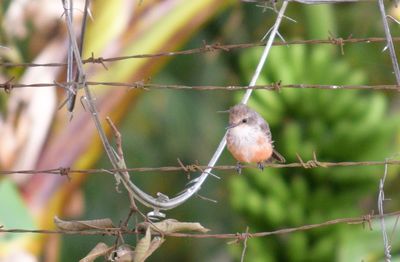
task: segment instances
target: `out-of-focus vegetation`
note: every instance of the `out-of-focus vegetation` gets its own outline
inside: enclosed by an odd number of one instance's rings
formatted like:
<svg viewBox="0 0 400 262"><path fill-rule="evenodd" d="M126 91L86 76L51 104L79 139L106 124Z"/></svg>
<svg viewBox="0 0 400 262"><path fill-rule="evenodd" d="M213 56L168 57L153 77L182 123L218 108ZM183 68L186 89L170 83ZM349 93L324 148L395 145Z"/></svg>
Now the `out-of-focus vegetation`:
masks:
<svg viewBox="0 0 400 262"><path fill-rule="evenodd" d="M379 180L383 174L383 166L305 169L278 169L266 168L263 172L244 169L241 176L233 172L215 172L222 180L211 178L203 186L201 194L216 200L216 204L196 198L167 213L168 217L184 221L199 221L214 233L241 232L249 226L251 232L272 230L320 222L341 217L360 216L376 209ZM312 159L314 150L320 161L348 161L381 160L394 154L398 147L397 135L400 125L398 118L398 96L393 92L341 90L283 90L278 91L255 91L248 104L263 115L270 124L276 148L289 162L297 161L296 152L305 160ZM207 163L225 132L227 116L216 112L228 108L239 101L242 92L153 90L136 95L130 107L127 101L112 113L123 119L120 125L126 161L129 167L177 165L177 157L185 163ZM258 84L281 81L285 84L377 84L394 83L388 52L381 52L385 44L349 44L344 46L344 56L338 46L318 45L308 46L302 45L273 47ZM245 261L362 261L378 261L383 259L383 247L379 225L374 223L372 232L359 225L343 225L272 237L248 239ZM105 81L117 81L117 76L129 81L150 75L153 83L196 85L248 85L262 51L261 47L251 49L173 57L164 68L165 59L142 60L141 74L129 77L129 70L135 62L119 63L108 72L100 70L91 75ZM291 3L286 14L297 21L295 24L284 18L280 32L286 40L326 38L333 36L371 37L384 35L376 3L308 6ZM250 3L238 2L207 19L208 23L197 30L183 48L187 49L202 46L204 41L208 43L241 43L258 41L273 23L276 14ZM128 215L129 202L125 193L119 194L114 190L114 176L92 175L82 185L84 199L80 199L82 191L76 188L67 191L75 200L69 201L84 207L74 215L84 219L111 217L116 225ZM149 261L239 261L242 245L227 245L223 240L169 239L150 257ZM105 31L114 36L126 29L126 37L115 38L108 44L101 36L101 44L93 42L89 45L97 50L95 55L109 52L122 43L127 47L121 54L153 52L151 50L172 50L164 37L164 45L142 44L143 38L137 41L148 50L135 49L133 36L139 27L134 22L144 16L156 1L143 1L142 9L141 15L119 24L117 16L112 16L114 29ZM132 173L132 180L147 192L154 194L159 191L171 195L178 193L188 181L184 173ZM77 261L101 240L111 246L116 239L106 236L62 236L59 257L60 261ZM388 211L398 210L400 195L395 185L399 182L397 168L392 165L387 182L386 196L392 199L384 208ZM12 57L24 57L28 61L34 57L28 38L15 44L20 53ZM190 21L180 8L169 21L178 28ZM97 159L100 149L83 151L84 158ZM100 14L103 8L97 8L92 15L104 24L108 16ZM235 164L234 159L226 152L218 163ZM394 234L392 252L396 259L400 243ZM96 166L106 168L111 167L103 156ZM3 197L15 197L15 190L0 191ZM7 96L1 93L0 108L6 108ZM98 27L88 33L93 39L100 35ZM125 238L126 243L135 245L137 239L133 236ZM163 32L163 22L156 24L155 32ZM2 74L3 80L16 71L6 70ZM396 36L400 31L393 23L392 32ZM199 8L198 17L209 10ZM55 246L47 244L46 253ZM395 220L388 220L390 230ZM77 154L77 161L82 165L82 159ZM58 167L63 162L55 162L53 167ZM6 11L9 1L1 7ZM57 120L67 117L61 114ZM71 140L60 143L72 144ZM27 212L22 207L18 212ZM51 132L59 131L59 126ZM5 220L0 217L0 225ZM99 97L106 92L97 93Z"/></svg>
<svg viewBox="0 0 400 262"><path fill-rule="evenodd" d="M315 151L319 160L356 161L379 159L392 155L396 149L395 136L399 129L399 118L390 111L389 99L383 93L375 92L324 90L283 90L279 92L257 92L252 98L250 106L262 113L272 126L276 148L291 162L297 161L296 152L304 159L312 159ZM231 200L233 208L243 215L246 221L254 231L271 230L284 227L292 227L329 220L333 218L357 216L376 208L376 198L379 180L383 172L383 167L348 167L344 168L292 169L269 170L263 173L249 171L246 177L236 177L230 180ZM252 261L359 261L377 258L383 254L383 248L371 248L371 241L377 247L381 247L382 241L380 234L370 236L368 241L344 241L351 236L358 235L363 228L341 225L330 228L262 239L255 239L249 248L248 259ZM309 47L302 45L288 47L277 47L272 51L269 62L269 69L260 80L260 84L282 81L286 83L336 84L358 85L368 82L368 73L361 68L352 68L345 56L340 56L340 49L326 46ZM326 37L328 31L336 32L336 20L331 6L321 6L305 11L305 22L309 27L305 35L307 39L318 39ZM241 65L245 78L250 78L249 66L254 67L260 54L256 49L241 53ZM353 252L342 252L351 245Z"/></svg>

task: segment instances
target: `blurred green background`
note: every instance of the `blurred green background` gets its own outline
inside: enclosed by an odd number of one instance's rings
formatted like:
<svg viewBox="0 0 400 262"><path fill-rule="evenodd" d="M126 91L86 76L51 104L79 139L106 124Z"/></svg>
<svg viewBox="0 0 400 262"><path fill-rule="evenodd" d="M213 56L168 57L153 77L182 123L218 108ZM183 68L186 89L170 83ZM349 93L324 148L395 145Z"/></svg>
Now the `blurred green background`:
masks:
<svg viewBox="0 0 400 262"><path fill-rule="evenodd" d="M248 225L250 232L267 231L310 224L343 217L358 217L377 209L378 184L384 170L382 166L304 169L300 168L273 169L267 167L263 172L245 168L240 176L233 171L214 171L222 180L209 177L200 193L205 196L217 200L216 204L195 198L167 213L168 217L184 221L196 221L211 229L211 233L227 233L244 232ZM297 162L296 152L308 161L316 151L319 161L357 161L382 160L395 155L399 148L398 135L400 124L398 116L399 98L397 92L346 90L285 89L278 91L255 91L248 104L266 118L270 125L277 150L290 162ZM122 134L126 162L129 167L151 167L177 165L177 157L185 163L207 163L225 132L227 115L216 113L239 102L244 92L151 90L141 93L118 124ZM395 81L388 52L382 52L384 43L376 44L345 44L343 56L339 47L328 45L297 45L273 47L258 84L267 84L280 81L284 84L320 84L353 85L393 84ZM284 235L249 239L245 261L384 261L383 244L379 224L373 222L372 231L360 225L339 225ZM376 3L366 3L308 6L291 3L286 14L298 23L284 19L280 31L286 40L311 39L326 39L330 36L361 38L383 36L381 20ZM173 57L151 77L151 83L193 85L245 85L249 83L263 48L256 48ZM271 10L265 10L254 3L230 2L207 20L179 49L196 48L206 43L243 43L259 41L273 23L276 16ZM147 261L240 261L242 244L227 245L227 241L212 239L168 239ZM91 175L82 183L84 208L78 219L110 217L116 224L127 216L129 203L125 193L119 194L114 189L114 177L105 175ZM162 192L171 195L178 193L187 182L186 174L179 173L140 173L132 175L132 180L148 193ZM59 261L78 261L100 240L113 245L115 238L103 236L62 236L59 257ZM385 189L386 196L392 200L385 203L385 212L398 210L400 205L397 184L399 180L397 166L390 166ZM392 240L392 261L399 261L400 241L395 231ZM225 151L218 164L235 164L234 159ZM109 168L108 160L103 155L95 167ZM29 53L21 42L19 52L29 60ZM395 222L395 218L388 218L387 222L390 234ZM391 23L394 37L400 33L398 25ZM127 243L134 245L137 239L132 236L125 239ZM1 94L3 109L7 97ZM388 10L394 11L388 1Z"/></svg>

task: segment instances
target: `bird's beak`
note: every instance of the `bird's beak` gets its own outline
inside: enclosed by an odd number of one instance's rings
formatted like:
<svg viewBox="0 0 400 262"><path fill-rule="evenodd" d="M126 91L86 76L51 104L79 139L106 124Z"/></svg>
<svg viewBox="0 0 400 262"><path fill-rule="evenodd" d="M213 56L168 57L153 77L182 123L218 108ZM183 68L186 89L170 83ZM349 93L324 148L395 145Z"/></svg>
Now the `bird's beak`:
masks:
<svg viewBox="0 0 400 262"><path fill-rule="evenodd" d="M241 122L237 123L235 123L231 124L226 127L227 130L235 127L241 124Z"/></svg>

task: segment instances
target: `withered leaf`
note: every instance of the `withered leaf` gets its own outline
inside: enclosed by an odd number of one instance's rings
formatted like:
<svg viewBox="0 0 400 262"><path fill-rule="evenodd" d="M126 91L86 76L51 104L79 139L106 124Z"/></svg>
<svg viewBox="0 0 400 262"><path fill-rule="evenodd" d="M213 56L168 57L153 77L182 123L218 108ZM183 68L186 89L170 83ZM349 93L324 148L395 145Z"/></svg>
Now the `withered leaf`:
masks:
<svg viewBox="0 0 400 262"><path fill-rule="evenodd" d="M144 237L139 240L134 251L134 261L137 262L143 262L148 257L146 256L148 249L149 251L151 240L151 233L149 228L148 228Z"/></svg>
<svg viewBox="0 0 400 262"><path fill-rule="evenodd" d="M114 228L114 226L112 223L111 219L107 218L103 219L85 220L76 220L68 221L62 220L55 216L54 218L54 222L57 228L62 230L77 231L85 230L90 229L107 229Z"/></svg>
<svg viewBox="0 0 400 262"><path fill-rule="evenodd" d="M165 240L159 237L156 237L151 240L151 232L150 228L147 228L145 236L141 239L139 241L133 253L134 256L133 259L134 262L144 262L155 250L161 246L161 245Z"/></svg>
<svg viewBox="0 0 400 262"><path fill-rule="evenodd" d="M162 221L154 223L144 222L139 224L138 227L139 230L143 230L149 228L151 229L151 233L162 233L167 234L177 232L188 231L192 231L204 233L208 232L209 230L201 225L200 223L196 222L195 223L191 222L180 222L176 220L172 219L167 219Z"/></svg>
<svg viewBox="0 0 400 262"><path fill-rule="evenodd" d="M111 260L110 258L109 260L119 262L129 262L134 261L133 254L133 252L130 246L125 244L122 244L116 249Z"/></svg>
<svg viewBox="0 0 400 262"><path fill-rule="evenodd" d="M105 243L101 242L99 242L86 256L79 261L80 262L92 262L96 259L102 256L104 256L108 253L114 248L112 247L108 247Z"/></svg>

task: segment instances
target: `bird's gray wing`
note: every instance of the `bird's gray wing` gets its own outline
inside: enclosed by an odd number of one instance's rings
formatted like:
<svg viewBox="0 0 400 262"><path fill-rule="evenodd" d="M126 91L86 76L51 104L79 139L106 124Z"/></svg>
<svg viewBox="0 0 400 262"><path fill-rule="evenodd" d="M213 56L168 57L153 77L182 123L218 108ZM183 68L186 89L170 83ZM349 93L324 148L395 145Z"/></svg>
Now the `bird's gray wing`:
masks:
<svg viewBox="0 0 400 262"><path fill-rule="evenodd" d="M261 120L259 124L260 128L261 128L262 132L266 134L270 142L273 143L272 138L271 132L269 127L268 123L261 118Z"/></svg>
<svg viewBox="0 0 400 262"><path fill-rule="evenodd" d="M262 131L266 134L268 138L272 145L273 146L272 136L271 133L268 123L262 119L262 122L259 123L260 126ZM279 163L285 163L286 161L286 159L278 152L274 149L273 150L272 158L276 160Z"/></svg>

